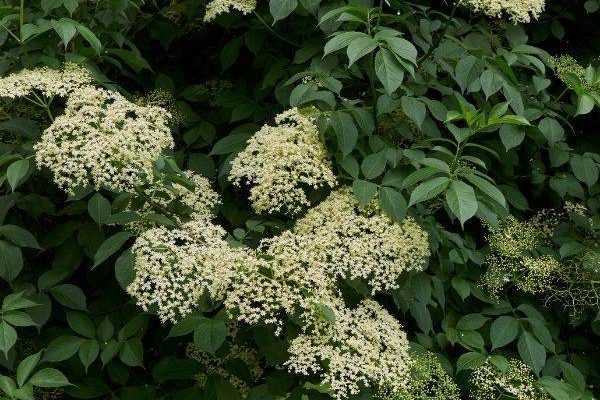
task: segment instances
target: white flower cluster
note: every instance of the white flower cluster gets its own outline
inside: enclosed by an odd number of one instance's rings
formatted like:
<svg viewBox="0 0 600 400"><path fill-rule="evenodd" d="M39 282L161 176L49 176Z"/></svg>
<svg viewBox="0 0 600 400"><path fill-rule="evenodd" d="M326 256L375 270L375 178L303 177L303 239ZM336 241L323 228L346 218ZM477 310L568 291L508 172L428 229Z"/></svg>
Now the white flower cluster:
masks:
<svg viewBox="0 0 600 400"><path fill-rule="evenodd" d="M157 225L156 221L152 217L158 213L167 216L175 223L179 225L183 222L189 220L206 218L210 219L216 206L220 203L219 195L213 190L208 179L190 171L185 171L182 178L188 180L187 184L172 182L167 183L160 179L156 179L151 184L140 189L141 193L133 195L126 210L138 212L139 219L127 225L134 232L142 232Z"/></svg>
<svg viewBox="0 0 600 400"><path fill-rule="evenodd" d="M318 130L311 118L303 115L294 107L277 116L275 126L264 125L249 141L246 149L238 154L233 161L229 179L237 186L248 185L250 189L250 200L255 211L259 213L279 213L295 215L304 210L310 203L305 192L307 188L316 190L321 188L334 187L337 183L327 156L327 152L319 136Z"/></svg>
<svg viewBox="0 0 600 400"><path fill-rule="evenodd" d="M231 12L233 10L239 11L243 14L248 14L254 11L257 5L256 0L213 0L206 6L206 12L204 18L204 22L209 22L215 19L219 15L225 13Z"/></svg>
<svg viewBox="0 0 600 400"><path fill-rule="evenodd" d="M323 383L330 387L336 399L344 399L351 395L357 395L363 387L375 387L376 390L388 393L399 393L407 384L409 363L408 344L406 336L397 320L383 309L379 304L371 300L364 300L354 309L348 309L342 306L335 310L335 320L300 335L291 341L289 351L290 357L286 364L291 371L305 375L320 374Z"/></svg>
<svg viewBox="0 0 600 400"><path fill-rule="evenodd" d="M58 117L43 133L41 139L34 147L38 166L50 168L57 186L72 194L80 187L93 186L98 189L104 187L114 191L130 192L145 180L152 177L154 162L165 149L172 148L174 144L168 125L168 113L162 108L136 105L117 93L88 86L77 90L76 94L69 97L64 114Z"/></svg>
<svg viewBox="0 0 600 400"><path fill-rule="evenodd" d="M11 99L28 96L32 94L40 94L47 98L52 98L58 96L65 97L73 92L91 84L93 79L88 70L83 67L73 63L66 63L62 69L52 69L47 67L43 67L30 70L26 69L9 75L0 79L0 97Z"/></svg>
<svg viewBox="0 0 600 400"><path fill-rule="evenodd" d="M288 368L298 374L319 373L339 400L357 392L364 386L372 386L387 393L396 394L406 381L408 343L399 323L374 301L365 301L355 309L346 308L336 283L338 278L365 278L375 291L396 287L397 279L402 272L422 268L429 256L428 235L412 220L396 223L381 215L375 206L361 209L348 188L334 192L320 205L309 211L292 230L262 242L257 251L243 248L232 248L224 239L225 232L206 218L199 218L172 230L161 227L148 230L139 237L134 246L136 276L128 291L146 311L156 307L161 320L178 320L192 312L205 294L214 300L222 300L228 313L238 321L248 324L271 324L280 333L287 318L291 317L302 323L302 332L291 344Z"/></svg>
<svg viewBox="0 0 600 400"><path fill-rule="evenodd" d="M519 400L550 400L550 396L542 389L538 385L532 370L526 364L519 360L514 358L508 360L508 365L505 369L501 371L489 361L474 370L471 377L471 390L469 394L469 398L475 400L494 400L506 397L513 398Z"/></svg>
<svg viewBox="0 0 600 400"><path fill-rule="evenodd" d="M198 219L185 223L180 227L173 229L158 227L147 230L137 238L133 247L135 279L127 288L128 293L136 299L137 304L145 310L155 309L162 322L171 321L176 322L193 311L205 293L215 300L223 299L240 266L256 262L256 257L251 257L251 253L241 248L233 248L224 239L226 232L220 227L212 223L207 219Z"/></svg>
<svg viewBox="0 0 600 400"><path fill-rule="evenodd" d="M308 211L304 217L297 221L293 229L277 237L263 242L264 252L281 264L298 265L297 269L322 270L333 279L340 278L353 280L358 279L367 281L372 289L373 293L397 288L399 276L408 271L423 270L430 255L428 235L419 225L409 218L400 223L395 222L380 212L376 207L362 208L348 187L333 192L321 203Z"/></svg>
<svg viewBox="0 0 600 400"><path fill-rule="evenodd" d="M458 3L472 9L476 12L481 12L491 17L499 18L505 13L513 23L526 23L530 22L532 18L536 20L544 10L545 6L545 0L458 0Z"/></svg>

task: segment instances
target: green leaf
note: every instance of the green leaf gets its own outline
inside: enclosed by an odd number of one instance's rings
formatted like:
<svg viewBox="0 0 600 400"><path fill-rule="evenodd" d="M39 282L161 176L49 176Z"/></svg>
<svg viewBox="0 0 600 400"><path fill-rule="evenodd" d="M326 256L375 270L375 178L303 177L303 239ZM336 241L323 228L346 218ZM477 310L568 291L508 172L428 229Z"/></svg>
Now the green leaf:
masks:
<svg viewBox="0 0 600 400"><path fill-rule="evenodd" d="M38 387L49 388L53 388L62 387L70 385L70 384L66 377L59 371L55 369L51 368L45 368L35 373L29 381L33 385Z"/></svg>
<svg viewBox="0 0 600 400"><path fill-rule="evenodd" d="M382 84L387 94L391 95L393 93L400 87L404 78L404 72L396 58L391 53L388 49L382 48L377 53L375 59L375 71L378 78Z"/></svg>
<svg viewBox="0 0 600 400"><path fill-rule="evenodd" d="M14 161L7 169L6 176L9 184L13 192L23 181L29 170L30 166L30 161L26 159Z"/></svg>
<svg viewBox="0 0 600 400"><path fill-rule="evenodd" d="M446 192L446 203L454 215L458 218L461 223L461 225L476 214L478 207L478 203L473 188L469 185L461 181L452 181L449 188Z"/></svg>
<svg viewBox="0 0 600 400"><path fill-rule="evenodd" d="M109 201L103 196L99 193L96 193L88 202L87 206L89 214L92 218L97 224L101 225L107 221L110 217L112 213L111 205Z"/></svg>
<svg viewBox="0 0 600 400"><path fill-rule="evenodd" d="M365 178L370 180L375 178L381 175L384 171L386 166L387 160L386 156L384 152L380 152L371 154L366 157L361 164L361 169Z"/></svg>
<svg viewBox="0 0 600 400"><path fill-rule="evenodd" d="M537 375L541 371L545 364L546 360L546 352L543 346L536 340L532 334L525 330L521 335L517 344L519 355L531 368Z"/></svg>
<svg viewBox="0 0 600 400"><path fill-rule="evenodd" d="M79 348L78 354L79 358L83 365L86 372L86 374L89 367L97 358L100 352L100 347L98 341L93 339L87 339L82 342Z"/></svg>
<svg viewBox="0 0 600 400"><path fill-rule="evenodd" d="M220 53L220 57L221 67L223 71L227 70L230 67L235 64L239 56L240 50L242 46L243 42L241 37L238 37L231 40L225 44L222 48Z"/></svg>
<svg viewBox="0 0 600 400"><path fill-rule="evenodd" d="M78 287L72 284L62 284L54 287L49 290L53 297L61 304L69 308L77 310L86 310L86 298L84 292Z"/></svg>
<svg viewBox="0 0 600 400"><path fill-rule="evenodd" d="M23 386L33 371L40 361L42 353L40 350L39 352L31 355L26 358L18 365L16 374L19 387Z"/></svg>
<svg viewBox="0 0 600 400"><path fill-rule="evenodd" d="M478 313L471 313L473 314L468 314L460 318L457 323L456 328L462 330L478 330L490 319Z"/></svg>
<svg viewBox="0 0 600 400"><path fill-rule="evenodd" d="M381 209L391 218L396 221L402 221L406 215L407 205L406 201L400 192L392 188L388 187L381 187L379 191L379 201Z"/></svg>
<svg viewBox="0 0 600 400"><path fill-rule="evenodd" d="M0 322L0 351L3 352L5 357L7 357L8 351L13 347L17 340L17 333L15 329L4 321Z"/></svg>
<svg viewBox="0 0 600 400"><path fill-rule="evenodd" d="M47 348L44 353L43 360L47 362L60 362L68 359L78 352L80 346L83 341L84 340L76 336L60 336L54 339L49 343Z"/></svg>
<svg viewBox="0 0 600 400"><path fill-rule="evenodd" d="M73 14L79 5L79 0L63 0L63 6L65 7L71 16Z"/></svg>
<svg viewBox="0 0 600 400"><path fill-rule="evenodd" d="M418 53L416 47L410 42L405 39L398 37L384 37L384 40L394 55L413 64L416 64L417 58Z"/></svg>
<svg viewBox="0 0 600 400"><path fill-rule="evenodd" d="M2 306L2 312L6 313L11 311L34 307L38 305L38 304L28 299L23 296L24 291L20 292L14 293L8 295L3 299Z"/></svg>
<svg viewBox="0 0 600 400"><path fill-rule="evenodd" d="M102 44L98 38L90 29L85 26L81 24L77 24L76 28L79 33L90 45L95 51L97 55L100 55L102 51ZM70 0L75 1L77 0Z"/></svg>
<svg viewBox="0 0 600 400"><path fill-rule="evenodd" d="M457 361L457 371L466 370L470 370L475 369L480 366L484 364L486 360L486 356L480 353L476 352L469 352L460 356Z"/></svg>
<svg viewBox="0 0 600 400"><path fill-rule="evenodd" d="M500 127L499 133L501 140L507 151L520 145L523 141L525 137L525 133L523 129L517 126L513 125L504 125Z"/></svg>
<svg viewBox="0 0 600 400"><path fill-rule="evenodd" d="M465 91L475 77L472 72L474 68L477 61L477 58L471 55L464 56L466 57L461 57L456 66L455 75L455 79L461 88L461 92Z"/></svg>
<svg viewBox="0 0 600 400"><path fill-rule="evenodd" d="M27 230L16 225L4 225L0 227L0 235L5 237L18 246L23 247L27 247L31 248L40 249L40 247L37 241L33 235Z"/></svg>
<svg viewBox="0 0 600 400"><path fill-rule="evenodd" d="M26 313L22 311L11 311L3 313L3 317L5 321L14 326L20 327L31 326L35 326L36 322Z"/></svg>
<svg viewBox="0 0 600 400"><path fill-rule="evenodd" d="M362 206L367 205L371 200L377 191L377 185L371 182L366 181L358 179L356 179L353 183L352 189L355 196L359 201Z"/></svg>
<svg viewBox="0 0 600 400"><path fill-rule="evenodd" d="M54 31L58 34L62 41L62 42L66 48L77 32L77 27L76 23L72 20L66 18L62 18L59 20L53 22L53 27Z"/></svg>
<svg viewBox="0 0 600 400"><path fill-rule="evenodd" d="M538 127L539 129L550 144L553 144L560 141L564 141L564 130L557 120L553 118L547 117L539 121Z"/></svg>
<svg viewBox="0 0 600 400"><path fill-rule="evenodd" d="M123 252L117 259L115 263L115 275L118 282L121 287L125 290L133 281L135 277L135 272L133 267L134 263L134 257L132 251L129 249Z"/></svg>
<svg viewBox="0 0 600 400"><path fill-rule="evenodd" d="M355 39L361 37L368 37L365 33L361 32L351 31L341 33L334 36L325 44L323 51L325 56L331 53L339 50L346 47Z"/></svg>
<svg viewBox="0 0 600 400"><path fill-rule="evenodd" d="M598 166L595 161L588 157L580 155L573 155L570 160L570 165L573 172L575 176L579 181L583 182L590 188L598 181L599 175L599 171Z"/></svg>
<svg viewBox="0 0 600 400"><path fill-rule="evenodd" d="M349 66L351 66L358 60L368 54L372 52L377 46L377 42L373 38L369 37L358 37L350 42L347 48L347 54L349 61Z"/></svg>
<svg viewBox="0 0 600 400"><path fill-rule="evenodd" d="M561 361L560 364L564 376L568 383L574 387L580 392L585 392L586 388L585 378L581 372L571 364L563 361Z"/></svg>
<svg viewBox="0 0 600 400"><path fill-rule="evenodd" d="M114 55L120 58L130 67L136 72L138 73L145 69L152 71L152 69L146 60L142 56L139 52L135 52L131 50L121 49L116 48L106 49L106 53Z"/></svg>
<svg viewBox="0 0 600 400"><path fill-rule="evenodd" d="M298 0L269 0L269 6L270 12L274 19L274 23L285 18L291 14L296 8L298 4Z"/></svg>
<svg viewBox="0 0 600 400"><path fill-rule="evenodd" d="M63 0L40 0L40 5L45 14L47 14L52 10L59 7L63 4Z"/></svg>
<svg viewBox="0 0 600 400"><path fill-rule="evenodd" d="M94 257L94 264L92 268L96 267L102 263L115 253L131 238L132 234L128 232L118 232L105 240L100 246L97 251Z"/></svg>
<svg viewBox="0 0 600 400"><path fill-rule="evenodd" d="M104 346L100 356L103 366L107 365L119 352L122 344L111 338Z"/></svg>
<svg viewBox="0 0 600 400"><path fill-rule="evenodd" d="M126 365L132 367L143 366L143 346L141 340L138 338L132 338L124 342L119 352L119 357L122 362Z"/></svg>
<svg viewBox="0 0 600 400"><path fill-rule="evenodd" d="M194 344L198 346L203 351L213 353L221 347L227 335L227 327L224 321L216 319L209 319L207 318L200 321L194 331Z"/></svg>
<svg viewBox="0 0 600 400"><path fill-rule="evenodd" d="M506 207L506 200L503 194L497 187L492 184L487 180L473 174L469 174L464 177L478 189L497 203L502 207Z"/></svg>
<svg viewBox="0 0 600 400"><path fill-rule="evenodd" d="M502 79L495 73L491 70L488 69L483 72L480 77L481 86L487 100L493 95L499 91L502 87Z"/></svg>
<svg viewBox="0 0 600 400"><path fill-rule="evenodd" d="M589 113L593 110L595 103L594 99L590 96L586 94L581 94L578 98L576 114L574 115L584 115Z"/></svg>
<svg viewBox="0 0 600 400"><path fill-rule="evenodd" d="M519 324L518 320L511 316L500 316L491 324L490 331L490 338L492 345L492 350L498 348L502 347L510 343L517 338L519 331Z"/></svg>
<svg viewBox="0 0 600 400"><path fill-rule="evenodd" d="M246 133L240 133L236 134L231 134L223 138L216 142L211 151L208 155L221 155L233 153L237 152L241 150L245 147L247 140L253 135Z"/></svg>
<svg viewBox="0 0 600 400"><path fill-rule="evenodd" d="M169 338L174 337L178 337L186 335L192 333L198 325L200 321L204 319L205 317L196 314L192 314L187 317L172 326L170 331L167 337Z"/></svg>
<svg viewBox="0 0 600 400"><path fill-rule="evenodd" d="M401 103L402 109L407 116L420 128L421 128L426 116L426 107L422 102L415 98L404 96L401 99Z"/></svg>
<svg viewBox="0 0 600 400"><path fill-rule="evenodd" d="M336 112L331 119L331 124L336 136L339 148L343 155L346 156L351 153L357 144L358 136L358 130L355 125L352 118L348 113L342 112Z"/></svg>
<svg viewBox="0 0 600 400"><path fill-rule="evenodd" d="M67 321L72 330L81 335L88 338L95 338L96 329L95 325L91 319L88 315L82 312L73 311L69 311L66 313Z"/></svg>
<svg viewBox="0 0 600 400"><path fill-rule="evenodd" d="M550 376L543 376L539 381L545 391L546 391L551 395L553 399L558 400L576 400L576 390L568 384L559 380L554 377Z"/></svg>
<svg viewBox="0 0 600 400"><path fill-rule="evenodd" d="M0 240L0 277L1 277L8 282L12 282L20 273L23 267L23 259L21 249L6 242Z"/></svg>
<svg viewBox="0 0 600 400"><path fill-rule="evenodd" d="M409 202L409 207L418 203L429 200L435 197L444 191L448 186L451 180L447 177L437 177L424 182L419 185L412 191Z"/></svg>
<svg viewBox="0 0 600 400"><path fill-rule="evenodd" d="M0 390L1 390L6 394L10 396L14 396L14 394L17 389L15 381L11 378L7 376L1 375L0 376Z"/></svg>
<svg viewBox="0 0 600 400"><path fill-rule="evenodd" d="M469 282L464 279L465 278L457 277L453 277L451 281L451 285L456 291L458 293L462 300L464 300L469 296L471 291Z"/></svg>

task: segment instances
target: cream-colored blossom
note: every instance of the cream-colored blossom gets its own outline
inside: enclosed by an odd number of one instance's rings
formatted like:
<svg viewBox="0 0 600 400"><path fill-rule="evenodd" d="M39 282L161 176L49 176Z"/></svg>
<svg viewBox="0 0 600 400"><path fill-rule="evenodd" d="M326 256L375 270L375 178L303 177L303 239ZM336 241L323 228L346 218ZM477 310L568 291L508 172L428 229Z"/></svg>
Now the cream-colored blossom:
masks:
<svg viewBox="0 0 600 400"><path fill-rule="evenodd" d="M289 357L285 364L291 372L303 375L319 375L323 384L328 385L336 399L345 399L352 395L358 394L363 387L371 387L378 391L388 394L400 393L407 385L409 363L408 342L405 334L397 320L373 300L363 300L354 310L342 306L332 309L336 319L315 327L311 330L301 334L290 342Z"/></svg>
<svg viewBox="0 0 600 400"><path fill-rule="evenodd" d="M204 17L204 21L209 22L215 19L219 15L224 13L228 13L234 10L241 12L243 14L248 14L254 11L257 5L256 0L213 0L206 6L206 12Z"/></svg>
<svg viewBox="0 0 600 400"><path fill-rule="evenodd" d="M208 294L212 300L222 300L226 293L240 266L254 262L250 252L241 248L233 248L225 239L226 231L206 219L198 219L185 223L180 227L173 229L162 227L153 228L141 234L136 240L133 247L135 279L127 288L128 293L135 298L137 304L145 310L155 308L161 321L178 321L196 309L203 295Z"/></svg>
<svg viewBox="0 0 600 400"><path fill-rule="evenodd" d="M366 280L374 292L396 288L400 277L404 272L422 270L427 264L430 253L427 233L410 217L399 223L393 221L373 207L362 208L347 187L331 193L322 203L308 211L304 217L298 220L292 231L285 232L277 237L263 241L261 247L266 254L281 264L298 265L297 269L321 270L335 279L339 278Z"/></svg>
<svg viewBox="0 0 600 400"><path fill-rule="evenodd" d="M276 328L276 334L280 333L284 321L290 316L298 316L307 323L311 320L314 309L318 304L338 295L333 282L325 270L297 262L291 259L261 259L256 262L247 263L239 270L225 299L224 303L231 315L241 322L248 324L270 324Z"/></svg>
<svg viewBox="0 0 600 400"><path fill-rule="evenodd" d="M40 140L34 147L38 166L49 168L53 174L55 183L69 193L74 193L77 189L88 186L99 188L105 187L113 191L130 192L144 181L152 178L154 162L164 150L172 148L174 144L167 122L169 113L159 107L138 106L117 93L93 87L84 87L77 90L75 94L69 97L64 114L60 116L44 131Z"/></svg>
<svg viewBox="0 0 600 400"><path fill-rule="evenodd" d="M250 200L255 211L259 213L280 213L294 215L304 210L310 203L305 190L310 189L314 190L336 186L336 180L327 157L327 152L319 136L318 129L311 118L303 115L294 107L277 116L275 126L264 125L249 141L246 149L239 153L232 163L229 180L239 187L247 184L250 189Z"/></svg>
<svg viewBox="0 0 600 400"><path fill-rule="evenodd" d="M12 99L39 94L47 98L52 98L57 96L66 97L74 91L91 84L94 79L87 69L74 63L66 63L62 69L53 69L46 67L42 67L29 70L27 69L14 73L0 79L0 97Z"/></svg>
<svg viewBox="0 0 600 400"><path fill-rule="evenodd" d="M150 184L139 189L139 192L133 195L127 208L128 211L135 211L140 218L127 226L135 232L142 232L157 225L156 219L151 218L157 214L168 216L176 225L191 219L209 219L213 217L215 208L220 202L219 196L213 189L208 179L190 171L185 171L182 178L188 181L187 184L174 182L166 182L161 179L157 179Z"/></svg>
<svg viewBox="0 0 600 400"><path fill-rule="evenodd" d="M508 16L513 23L527 23L534 19L538 18L545 8L545 0L458 0L458 3L471 9L476 12L480 12L494 18L500 18L504 15Z"/></svg>
<svg viewBox="0 0 600 400"><path fill-rule="evenodd" d="M475 400L495 400L503 397L508 396L517 400L550 400L550 396L538 385L532 370L527 365L521 361L513 358L508 360L507 366L503 371L488 361L473 371L470 382L470 387L469 398Z"/></svg>

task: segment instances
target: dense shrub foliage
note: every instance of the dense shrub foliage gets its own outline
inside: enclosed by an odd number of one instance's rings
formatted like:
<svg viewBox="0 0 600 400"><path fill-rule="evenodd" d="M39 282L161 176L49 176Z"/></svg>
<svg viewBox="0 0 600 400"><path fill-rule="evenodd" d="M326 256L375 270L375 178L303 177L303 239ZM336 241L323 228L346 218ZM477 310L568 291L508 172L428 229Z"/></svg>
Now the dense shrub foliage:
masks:
<svg viewBox="0 0 600 400"><path fill-rule="evenodd" d="M563 2L556 0L458 0L454 2L346 0L33 0L6 0L0 6L0 393L4 399L238 400L459 400L590 400L600 396L600 43L599 0Z"/></svg>

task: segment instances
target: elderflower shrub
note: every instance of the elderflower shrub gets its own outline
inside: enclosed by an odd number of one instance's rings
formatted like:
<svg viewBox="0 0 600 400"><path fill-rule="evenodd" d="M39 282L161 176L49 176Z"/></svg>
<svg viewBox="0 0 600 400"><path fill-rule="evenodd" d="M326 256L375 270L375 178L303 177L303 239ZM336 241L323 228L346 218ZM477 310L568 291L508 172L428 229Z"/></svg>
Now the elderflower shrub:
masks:
<svg viewBox="0 0 600 400"><path fill-rule="evenodd" d="M224 13L228 13L234 10L241 12L243 14L248 14L254 11L257 5L256 0L213 0L206 6L206 12L204 18L204 22L209 22L215 19L219 15Z"/></svg>
<svg viewBox="0 0 600 400"><path fill-rule="evenodd" d="M185 171L178 181L170 182L158 177L149 185L139 188L137 193L131 197L127 210L137 212L138 219L128 224L128 228L134 232L140 233L158 225L157 215L163 215L170 219L174 224L179 225L190 219L211 219L215 209L220 202L220 197L213 189L209 180L191 171Z"/></svg>
<svg viewBox="0 0 600 400"><path fill-rule="evenodd" d="M347 187L331 193L322 203L308 211L304 217L297 221L293 230L263 242L262 247L267 255L282 264L304 265L305 269L322 269L334 279L361 279L367 281L372 289L373 293L398 287L398 279L404 272L421 270L426 266L430 253L427 233L410 217L399 223L393 221L385 215L374 205L362 208Z"/></svg>
<svg viewBox="0 0 600 400"><path fill-rule="evenodd" d="M229 179L237 188L248 184L250 188L249 200L257 213L279 213L296 215L310 205L306 191L308 189L333 188L337 183L327 156L327 152L319 136L318 130L311 117L305 116L298 109L292 108L275 117L276 126L265 125L248 141L248 145L232 162Z"/></svg>
<svg viewBox="0 0 600 400"><path fill-rule="evenodd" d="M91 85L93 81L93 77L88 70L81 66L73 63L66 63L62 69L53 69L46 67L31 69L25 69L2 78L0 78L0 97L4 98L13 99L23 97L40 95L47 98L60 97L65 97L82 88Z"/></svg>
<svg viewBox="0 0 600 400"><path fill-rule="evenodd" d="M117 93L93 87L85 87L78 90L75 95L69 97L64 114L60 116L44 131L40 140L34 147L37 166L49 168L52 173L56 184L70 194L83 187L92 186L98 189L103 187L118 192L132 192L135 187L152 177L154 162L164 150L172 148L174 144L168 124L169 114L164 110L157 107L135 105Z"/></svg>
<svg viewBox="0 0 600 400"><path fill-rule="evenodd" d="M446 371L434 353L423 351L418 351L412 350L410 353L409 384L401 393L393 398L395 400L429 400L433 399L440 400L460 400L460 392L457 385Z"/></svg>
<svg viewBox="0 0 600 400"><path fill-rule="evenodd" d="M335 317L294 338L290 343L288 360L285 364L290 371L302 375L318 375L324 384L329 387L335 399L344 399L357 394L365 387L372 387L375 391L389 395L397 394L406 388L410 361L408 352L409 348L407 338L398 321L380 306L377 302L370 300L363 300L354 310L339 306L332 310Z"/></svg>
<svg viewBox="0 0 600 400"><path fill-rule="evenodd" d="M180 227L172 229L158 227L147 230L138 237L132 247L135 277L126 290L143 310L155 309L161 321L177 321L194 311L205 293L213 300L222 300L240 266L256 262L249 251L239 248L233 248L225 241L226 231L206 219L197 219L186 223Z"/></svg>
<svg viewBox="0 0 600 400"><path fill-rule="evenodd" d="M488 360L488 361L474 370L471 376L469 398L476 400L495 400L505 396L519 400L550 400L550 396L537 384L532 370L523 362L517 359L509 359L503 371L497 367Z"/></svg>
<svg viewBox="0 0 600 400"><path fill-rule="evenodd" d="M459 4L469 8L476 12L480 12L494 18L500 18L504 15L508 16L513 23L527 23L538 18L545 8L545 0L462 0L458 0Z"/></svg>

